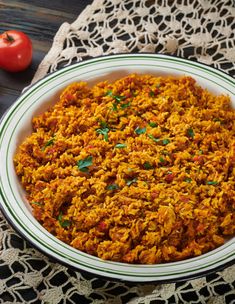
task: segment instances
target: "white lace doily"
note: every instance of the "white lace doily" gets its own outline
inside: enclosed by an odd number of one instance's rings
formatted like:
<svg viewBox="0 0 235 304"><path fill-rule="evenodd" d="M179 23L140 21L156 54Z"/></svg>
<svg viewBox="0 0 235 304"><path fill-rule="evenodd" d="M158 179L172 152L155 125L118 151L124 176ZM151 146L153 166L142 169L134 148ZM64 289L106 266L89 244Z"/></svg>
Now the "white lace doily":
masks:
<svg viewBox="0 0 235 304"><path fill-rule="evenodd" d="M96 0L87 7L73 24L64 23L55 36L53 46L40 65L33 81L39 79L62 66L70 64L75 61L80 61L84 57L105 55L113 53L134 52L155 52L171 54L209 64L225 71L235 77L235 4L233 0L117 0Z"/></svg>
<svg viewBox="0 0 235 304"><path fill-rule="evenodd" d="M40 65L32 83L47 74L73 62L79 61L85 58L122 52L156 52L172 54L206 63L223 70L235 77L235 1L216 0L96 0L88 6L73 24L63 23L55 36L52 47ZM214 304L235 303L235 266L228 267L222 271L201 278L188 281L168 284L148 285L135 285L124 283L110 282L79 273L53 262L26 243L7 223L0 213L0 303L22 303L37 304L41 303L60 304L74 303L89 304L123 304L184 303L199 304L203 303Z"/></svg>

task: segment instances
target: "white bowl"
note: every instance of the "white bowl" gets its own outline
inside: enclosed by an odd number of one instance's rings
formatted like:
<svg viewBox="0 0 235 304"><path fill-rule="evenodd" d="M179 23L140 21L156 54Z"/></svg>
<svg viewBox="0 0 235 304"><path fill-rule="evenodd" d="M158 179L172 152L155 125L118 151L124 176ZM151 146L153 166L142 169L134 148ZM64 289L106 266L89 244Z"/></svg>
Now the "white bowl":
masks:
<svg viewBox="0 0 235 304"><path fill-rule="evenodd" d="M103 276L110 279L118 279L135 282L174 281L197 277L222 268L234 262L235 256L235 237L231 239L218 248L200 256L182 261L169 263L150 265L137 265L106 261L77 250L57 239L43 228L32 215L30 206L25 198L25 194L15 173L13 162L13 156L18 146L26 136L31 133L31 118L46 109L56 98L64 87L75 81L85 81L92 85L99 81L116 79L131 73L148 73L158 75L190 75L203 87L217 94L229 94L235 108L235 80L226 74L205 65L179 58L154 54L122 54L105 57L100 57L69 66L49 75L32 86L19 97L3 118L0 125L0 160L1 166L0 173L1 207L5 215L16 230L42 252L75 269L89 272L97 276Z"/></svg>

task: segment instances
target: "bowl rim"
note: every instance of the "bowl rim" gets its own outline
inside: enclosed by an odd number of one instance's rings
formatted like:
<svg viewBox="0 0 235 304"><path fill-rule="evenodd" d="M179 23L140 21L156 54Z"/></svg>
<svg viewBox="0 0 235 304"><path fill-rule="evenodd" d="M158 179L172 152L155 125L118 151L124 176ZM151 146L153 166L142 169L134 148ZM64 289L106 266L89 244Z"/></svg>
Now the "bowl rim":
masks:
<svg viewBox="0 0 235 304"><path fill-rule="evenodd" d="M2 135L2 127L3 122L11 112L17 105L18 103L20 104L22 97L26 96L27 92L31 92L32 89L40 86L45 80L55 76L60 75L63 71L68 70L72 67L76 68L77 67L83 66L93 62L108 58L112 60L116 58L131 58L142 57L146 56L150 58L165 58L169 60L173 58L180 61L188 64L195 67L200 67L204 66L208 69L215 75L222 75L234 85L235 81L231 76L227 74L223 71L218 70L208 65L196 62L190 60L175 56L171 56L163 54L143 53L124 53L122 54L108 55L91 58L85 60L81 62L75 63L68 66L62 68L47 75L41 79L37 81L32 85L25 90L16 100L12 105L5 113L1 119L0 124L0 140ZM200 277L206 274L212 273L235 263L235 256L234 254L234 258L221 265L211 268L213 269L199 271L196 273L189 274L176 279L163 279L163 278L145 281L141 280L140 281L136 280L133 281L125 278L114 278L109 276L105 276L105 272L101 275L95 273L95 276L108 279L109 280L113 280L138 283L163 282L169 282L184 281L190 278ZM41 252L46 255L62 264L68 266L66 267L77 269L75 270L86 273L93 274L92 272L74 266L54 256L48 252L43 250L40 246L31 239L29 237L25 231L20 230L9 215L9 210L6 209L0 201L0 207L4 215L18 233ZM0 197L5 200L4 194L0 187ZM189 263L192 259L188 259ZM122 265L125 263L121 263ZM0 178L1 180L1 173Z"/></svg>

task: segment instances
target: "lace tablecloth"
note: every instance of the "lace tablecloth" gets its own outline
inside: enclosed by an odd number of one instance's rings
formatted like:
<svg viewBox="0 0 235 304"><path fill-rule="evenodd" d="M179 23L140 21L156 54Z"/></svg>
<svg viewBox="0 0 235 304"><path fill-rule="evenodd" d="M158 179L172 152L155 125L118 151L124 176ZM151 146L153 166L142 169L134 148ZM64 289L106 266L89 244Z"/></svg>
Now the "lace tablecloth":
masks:
<svg viewBox="0 0 235 304"><path fill-rule="evenodd" d="M235 77L235 1L216 0L96 0L88 6L72 24L64 23L57 32L51 49L40 65L33 81L34 82L48 73L56 70L61 67L86 58L114 53L127 52L156 52L172 54L206 63L223 70ZM48 303L52 304L65 303L120 304L187 303L207 303L212 304L235 303L235 266L228 267L222 271L201 278L188 281L168 284L160 284L136 285L124 283L106 281L76 272L52 261L25 242L7 223L0 213L0 303Z"/></svg>

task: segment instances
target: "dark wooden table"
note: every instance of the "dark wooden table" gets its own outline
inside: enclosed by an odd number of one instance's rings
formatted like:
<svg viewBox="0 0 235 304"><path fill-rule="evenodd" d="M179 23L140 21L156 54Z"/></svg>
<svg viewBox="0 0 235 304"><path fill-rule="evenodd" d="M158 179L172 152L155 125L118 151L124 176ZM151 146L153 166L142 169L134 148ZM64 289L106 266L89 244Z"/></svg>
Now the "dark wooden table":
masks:
<svg viewBox="0 0 235 304"><path fill-rule="evenodd" d="M32 63L28 69L22 72L14 73L10 73L0 70L0 117L18 97L23 88L29 85L38 66L52 45L53 38L62 23L65 22L72 23L86 6L92 2L91 0L17 0L0 0L0 32L13 29L21 31L27 34L31 38L33 45L33 58Z"/></svg>

